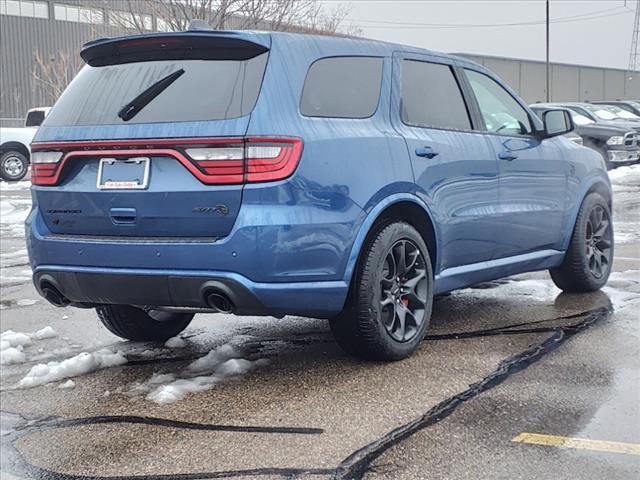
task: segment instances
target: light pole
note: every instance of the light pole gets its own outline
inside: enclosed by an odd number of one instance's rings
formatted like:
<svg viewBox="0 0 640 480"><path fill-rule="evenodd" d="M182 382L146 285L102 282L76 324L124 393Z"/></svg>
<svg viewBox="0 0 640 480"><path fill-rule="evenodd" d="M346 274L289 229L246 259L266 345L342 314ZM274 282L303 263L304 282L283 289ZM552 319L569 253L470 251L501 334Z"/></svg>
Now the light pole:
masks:
<svg viewBox="0 0 640 480"><path fill-rule="evenodd" d="M549 102L551 101L550 88L550 62L549 53L550 49L549 44L549 32L550 28L549 17L549 0L546 0L546 101Z"/></svg>

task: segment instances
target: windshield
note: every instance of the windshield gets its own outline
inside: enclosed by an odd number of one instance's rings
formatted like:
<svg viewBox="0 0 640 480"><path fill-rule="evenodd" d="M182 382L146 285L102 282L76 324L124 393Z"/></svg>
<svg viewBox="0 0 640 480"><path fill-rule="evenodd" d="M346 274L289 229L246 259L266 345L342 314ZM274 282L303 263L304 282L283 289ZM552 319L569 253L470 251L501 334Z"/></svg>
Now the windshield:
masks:
<svg viewBox="0 0 640 480"><path fill-rule="evenodd" d="M579 126L591 124L595 123L595 122L587 117L576 112L572 110L569 110L570 113L574 123Z"/></svg>
<svg viewBox="0 0 640 480"><path fill-rule="evenodd" d="M114 124L195 121L232 119L249 114L253 109L259 95L268 52L247 60L173 60L151 61L94 67L85 66L65 91L44 121L45 126L102 125ZM119 115L125 107L136 115ZM148 94L140 97L143 92ZM178 75L171 75L184 71Z"/></svg>
<svg viewBox="0 0 640 480"><path fill-rule="evenodd" d="M620 118L632 120L640 120L640 117L624 109L617 106L611 105L612 106L607 106L606 108L615 115Z"/></svg>
<svg viewBox="0 0 640 480"><path fill-rule="evenodd" d="M615 120L619 118L617 115L606 109L600 106L587 104L582 107L586 109L592 113L597 117L603 120Z"/></svg>

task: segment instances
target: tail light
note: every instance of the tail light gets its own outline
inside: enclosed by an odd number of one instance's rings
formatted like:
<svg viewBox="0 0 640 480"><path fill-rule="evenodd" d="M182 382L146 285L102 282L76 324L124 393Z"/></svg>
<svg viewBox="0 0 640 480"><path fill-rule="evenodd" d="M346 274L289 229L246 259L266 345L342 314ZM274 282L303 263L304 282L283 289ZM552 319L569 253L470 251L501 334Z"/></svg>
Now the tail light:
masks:
<svg viewBox="0 0 640 480"><path fill-rule="evenodd" d="M252 137L232 139L190 139L84 142L68 142L51 144L37 143L32 145L32 184L37 185L56 185L67 160L107 157L126 158L132 156L172 156L182 164L204 184L238 184L276 181L285 179L293 174L299 162L303 147L303 140L290 138Z"/></svg>
<svg viewBox="0 0 640 480"><path fill-rule="evenodd" d="M61 160L63 156L63 152L57 151L34 151L31 156L32 171L31 178L32 183L38 185L52 185L56 183L58 175L57 174L61 164Z"/></svg>

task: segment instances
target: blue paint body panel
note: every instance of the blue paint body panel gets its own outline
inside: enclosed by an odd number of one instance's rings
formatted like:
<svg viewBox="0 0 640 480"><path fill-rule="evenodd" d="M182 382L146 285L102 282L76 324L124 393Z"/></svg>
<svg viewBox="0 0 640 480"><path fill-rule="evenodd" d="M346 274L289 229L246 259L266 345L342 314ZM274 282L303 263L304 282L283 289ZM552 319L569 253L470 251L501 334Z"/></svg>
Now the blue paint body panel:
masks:
<svg viewBox="0 0 640 480"><path fill-rule="evenodd" d="M262 307L265 314L295 314L331 317L341 312L368 232L385 209L401 201L417 205L433 228L435 292L440 293L511 274L555 267L562 261L582 199L595 184L611 189L601 156L560 137L540 141L533 137L491 135L481 129L466 132L406 126L399 117L399 71L402 58L414 58L477 70L499 81L490 71L467 60L419 49L373 41L276 33L202 32L203 35L236 35L269 48L269 56L258 101L250 115L228 120L166 123L40 127L34 142L213 137L271 136L301 138L305 145L295 174L278 182L223 186L204 185L172 157L152 157L151 181L147 191L99 192L96 186L97 161L71 165L60 185L32 187L33 209L26 222L29 257L37 279L50 274L69 280L69 273L156 279L189 278L241 284ZM309 66L319 58L336 56L375 56L383 59L380 101L372 117L361 119L304 117L300 112L300 97ZM230 211L225 219L203 216L193 208L224 204ZM193 307L193 291L181 298L173 289L166 304ZM114 223L113 212L136 212L134 224ZM428 145L440 153L433 160L415 156L414 150ZM82 285L60 285L61 292L71 291L82 302ZM500 152L517 152L518 159L509 163L499 159ZM122 297L105 295L104 303L115 303ZM78 208L86 212L80 221L74 214ZM147 299L141 298L133 304L147 305Z"/></svg>

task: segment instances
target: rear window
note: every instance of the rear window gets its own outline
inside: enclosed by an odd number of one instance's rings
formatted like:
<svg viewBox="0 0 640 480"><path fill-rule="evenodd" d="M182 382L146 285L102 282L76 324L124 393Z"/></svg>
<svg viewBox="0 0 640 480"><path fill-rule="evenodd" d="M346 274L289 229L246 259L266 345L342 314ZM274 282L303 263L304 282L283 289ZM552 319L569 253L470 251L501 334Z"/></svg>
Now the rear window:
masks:
<svg viewBox="0 0 640 480"><path fill-rule="evenodd" d="M405 60L402 64L402 94L401 113L403 122L411 126L467 130L471 129L470 118L459 86L450 66L411 60Z"/></svg>
<svg viewBox="0 0 640 480"><path fill-rule="evenodd" d="M25 121L25 126L27 127L40 126L45 118L45 112L42 110L35 110L27 113Z"/></svg>
<svg viewBox="0 0 640 480"><path fill-rule="evenodd" d="M375 57L333 57L321 59L313 63L309 69L303 88L300 110L303 115L314 117L354 118L366 118L372 116L376 110L379 101L381 85L383 59Z"/></svg>
<svg viewBox="0 0 640 480"><path fill-rule="evenodd" d="M45 119L44 126L99 125L112 124L196 121L232 119L249 114L253 109L258 97L267 60L268 52L247 60L173 60L151 61L94 67L86 65L68 87ZM184 73L153 99L132 118L126 122L117 115L121 109L154 83L180 69L184 69Z"/></svg>

